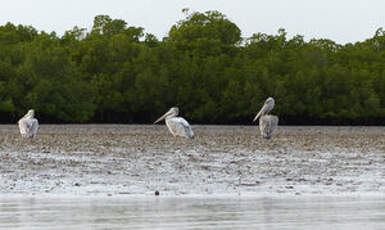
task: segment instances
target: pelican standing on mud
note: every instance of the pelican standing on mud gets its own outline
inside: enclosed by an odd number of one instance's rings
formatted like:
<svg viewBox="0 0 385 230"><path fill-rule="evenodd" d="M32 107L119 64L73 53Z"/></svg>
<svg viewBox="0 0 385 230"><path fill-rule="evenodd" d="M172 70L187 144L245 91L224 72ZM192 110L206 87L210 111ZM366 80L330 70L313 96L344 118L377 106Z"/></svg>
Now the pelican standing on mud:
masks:
<svg viewBox="0 0 385 230"><path fill-rule="evenodd" d="M35 113L33 109L30 109L27 113L27 114L22 117L18 122L18 124L21 136L24 138L34 138L37 134L39 127L38 119L34 118Z"/></svg>
<svg viewBox="0 0 385 230"><path fill-rule="evenodd" d="M191 139L195 138L194 137L194 133L191 127L187 121L184 118L176 116L179 114L179 108L177 107L172 107L171 109L154 122L154 124L159 122L165 119L165 122L169 130L174 137L174 145L176 142L176 137L178 136L185 137Z"/></svg>
<svg viewBox="0 0 385 230"><path fill-rule="evenodd" d="M254 123L259 117L259 126L262 137L266 139L270 139L273 133L278 125L278 120L279 120L277 116L267 114L274 108L275 103L274 99L272 97L268 97L270 98L267 98L262 108L255 117L253 121Z"/></svg>

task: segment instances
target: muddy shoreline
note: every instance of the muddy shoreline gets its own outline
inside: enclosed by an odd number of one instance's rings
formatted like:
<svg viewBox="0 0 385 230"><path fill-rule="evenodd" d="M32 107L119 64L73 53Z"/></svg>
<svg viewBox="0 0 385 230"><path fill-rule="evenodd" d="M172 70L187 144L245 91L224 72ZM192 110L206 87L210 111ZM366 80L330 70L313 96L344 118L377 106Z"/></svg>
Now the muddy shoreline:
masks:
<svg viewBox="0 0 385 230"><path fill-rule="evenodd" d="M37 138L32 141L21 140L16 125L0 125L0 193L34 195L42 194L93 195L153 195L157 189L161 195L213 195L234 194L241 195L280 194L301 195L316 194L320 195L359 194L385 194L385 127L319 127L315 126L293 127L280 127L272 140L268 141L261 139L256 126L192 126L197 137L192 141L180 138L174 146L172 137L164 125L42 125Z"/></svg>

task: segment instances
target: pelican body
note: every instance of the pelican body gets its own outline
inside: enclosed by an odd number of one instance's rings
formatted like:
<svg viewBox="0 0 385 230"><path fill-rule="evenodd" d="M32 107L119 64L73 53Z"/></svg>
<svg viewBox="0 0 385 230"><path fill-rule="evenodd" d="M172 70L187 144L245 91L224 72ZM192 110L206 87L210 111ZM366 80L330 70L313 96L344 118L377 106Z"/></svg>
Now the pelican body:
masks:
<svg viewBox="0 0 385 230"><path fill-rule="evenodd" d="M30 109L27 113L27 114L22 117L18 122L18 124L21 136L24 138L34 138L37 134L39 127L38 119L34 118L35 113L33 109Z"/></svg>
<svg viewBox="0 0 385 230"><path fill-rule="evenodd" d="M172 107L171 109L154 122L154 124L159 122L165 119L165 121L166 125L171 133L174 137L174 145L176 141L176 137L179 136L191 139L195 138L194 137L194 133L191 127L187 121L183 118L181 117L177 117L179 113L179 108L177 107Z"/></svg>
<svg viewBox="0 0 385 230"><path fill-rule="evenodd" d="M275 103L274 99L272 97L268 97L270 98L267 98L263 106L256 116L253 121L254 123L258 118L259 120L259 126L261 134L264 139L270 139L275 130L278 125L279 120L277 116L267 114L274 108Z"/></svg>

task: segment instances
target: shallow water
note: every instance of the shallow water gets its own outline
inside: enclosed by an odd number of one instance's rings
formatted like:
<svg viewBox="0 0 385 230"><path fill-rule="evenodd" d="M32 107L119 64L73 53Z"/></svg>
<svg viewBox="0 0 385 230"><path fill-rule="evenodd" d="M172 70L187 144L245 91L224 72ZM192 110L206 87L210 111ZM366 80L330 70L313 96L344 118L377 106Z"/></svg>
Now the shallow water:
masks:
<svg viewBox="0 0 385 230"><path fill-rule="evenodd" d="M300 229L383 229L385 225L385 197L371 196L309 196L285 196L267 197L208 196L160 197L106 197L102 196L90 197L65 197L61 196L45 197L17 197L7 196L0 198L0 229Z"/></svg>

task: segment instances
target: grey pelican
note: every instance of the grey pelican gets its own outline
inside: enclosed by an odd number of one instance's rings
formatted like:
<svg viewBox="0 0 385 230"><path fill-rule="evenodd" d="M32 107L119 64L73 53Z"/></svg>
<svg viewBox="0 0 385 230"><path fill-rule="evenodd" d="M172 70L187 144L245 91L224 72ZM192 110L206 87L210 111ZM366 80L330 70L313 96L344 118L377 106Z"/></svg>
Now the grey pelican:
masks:
<svg viewBox="0 0 385 230"><path fill-rule="evenodd" d="M274 108L275 103L274 99L272 97L268 97L270 98L267 98L263 106L256 116L255 117L253 121L254 123L259 117L259 126L262 137L266 139L270 139L273 133L278 125L279 120L277 116L267 114Z"/></svg>
<svg viewBox="0 0 385 230"><path fill-rule="evenodd" d="M184 118L176 116L179 114L179 108L177 107L172 107L172 108L154 122L154 124L159 122L165 119L165 122L169 130L174 137L174 145L176 142L176 136L180 136L192 139L194 138L194 133L191 127L187 121Z"/></svg>
<svg viewBox="0 0 385 230"><path fill-rule="evenodd" d="M21 136L24 138L34 138L37 134L39 128L39 124L38 121L34 116L35 113L33 109L30 109L27 113L27 114L22 117L18 122L18 124Z"/></svg>

